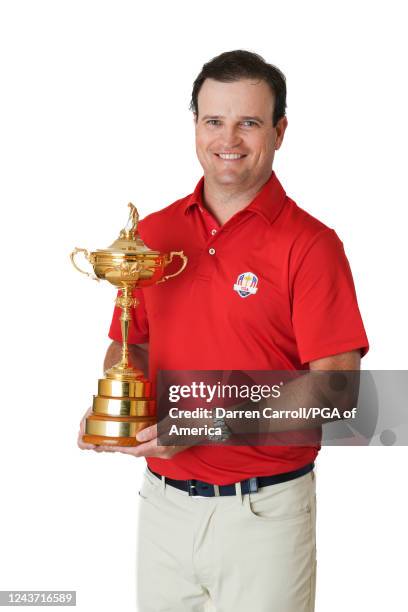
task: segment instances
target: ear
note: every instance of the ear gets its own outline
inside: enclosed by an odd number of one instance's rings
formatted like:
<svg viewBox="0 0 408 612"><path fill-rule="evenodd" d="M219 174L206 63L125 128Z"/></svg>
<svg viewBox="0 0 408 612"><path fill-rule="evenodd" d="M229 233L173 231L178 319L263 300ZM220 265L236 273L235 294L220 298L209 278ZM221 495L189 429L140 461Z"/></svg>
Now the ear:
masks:
<svg viewBox="0 0 408 612"><path fill-rule="evenodd" d="M288 125L288 121L286 116L284 116L280 118L275 127L277 136L275 144L275 150L278 150L282 144L285 132Z"/></svg>

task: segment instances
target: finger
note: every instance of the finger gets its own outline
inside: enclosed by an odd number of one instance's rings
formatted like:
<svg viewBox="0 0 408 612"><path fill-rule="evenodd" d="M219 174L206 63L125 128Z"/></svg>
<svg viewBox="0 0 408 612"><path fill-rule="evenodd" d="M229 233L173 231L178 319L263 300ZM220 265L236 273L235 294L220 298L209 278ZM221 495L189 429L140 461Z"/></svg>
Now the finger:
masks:
<svg viewBox="0 0 408 612"><path fill-rule="evenodd" d="M120 448L115 446L107 445L95 445L94 450L104 452L112 452L120 450Z"/></svg>
<svg viewBox="0 0 408 612"><path fill-rule="evenodd" d="M157 438L152 439L147 442L138 445L134 447L128 447L124 452L131 454L136 457L145 457L156 456L157 448Z"/></svg>
<svg viewBox="0 0 408 612"><path fill-rule="evenodd" d="M96 447L94 445L82 443L78 443L78 447L82 450L96 450Z"/></svg>
<svg viewBox="0 0 408 612"><path fill-rule="evenodd" d="M83 442L82 437L82 433L80 432L78 436L77 443L78 447L82 450L90 450L94 449L95 446L92 444Z"/></svg>
<svg viewBox="0 0 408 612"><path fill-rule="evenodd" d="M138 456L138 450L139 446L121 446L101 445L96 445L93 450L99 451L102 452L119 452L125 454L129 454Z"/></svg>
<svg viewBox="0 0 408 612"><path fill-rule="evenodd" d="M133 455L131 456L139 457L146 456L146 453L150 453L153 448L157 448L156 443L155 445L155 440L146 443L135 445L137 446L129 446L117 447L115 450L124 454Z"/></svg>
<svg viewBox="0 0 408 612"><path fill-rule="evenodd" d="M182 450L183 450L183 448L179 446L157 446L157 451L155 455L158 458L168 459L173 457L176 454Z"/></svg>
<svg viewBox="0 0 408 612"><path fill-rule="evenodd" d="M146 443L142 444L134 448L133 455L137 456L154 457L167 459L172 457L176 454L180 452L189 448L189 446L168 446L158 445L158 441L157 438Z"/></svg>
<svg viewBox="0 0 408 612"><path fill-rule="evenodd" d="M81 420L80 423L80 427L81 431L84 431L86 426L86 423L87 415L84 415Z"/></svg>
<svg viewBox="0 0 408 612"><path fill-rule="evenodd" d="M156 424L142 430L137 433L136 437L137 441L142 442L147 442L149 441L157 438L157 424Z"/></svg>
<svg viewBox="0 0 408 612"><path fill-rule="evenodd" d="M83 435L85 433L86 423L87 418L91 413L93 409L90 407L82 418L80 422L80 433Z"/></svg>

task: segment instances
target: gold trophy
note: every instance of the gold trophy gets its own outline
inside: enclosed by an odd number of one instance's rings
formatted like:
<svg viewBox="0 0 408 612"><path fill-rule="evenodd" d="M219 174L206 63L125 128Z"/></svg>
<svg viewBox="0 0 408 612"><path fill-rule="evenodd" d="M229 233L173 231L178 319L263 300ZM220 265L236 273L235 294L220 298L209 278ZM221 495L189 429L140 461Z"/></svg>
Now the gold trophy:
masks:
<svg viewBox="0 0 408 612"><path fill-rule="evenodd" d="M84 442L97 445L134 446L138 443L135 437L138 432L156 422L156 405L151 384L144 376L143 372L129 363L128 338L129 324L131 320L130 309L137 306L139 302L133 295L133 290L163 282L181 273L187 265L187 258L182 251L165 254L151 250L146 246L137 231L139 216L135 206L129 202L130 213L128 222L118 237L107 249L91 252L82 248L75 248L70 256L73 266L80 272L95 280L106 280L122 291L116 299L116 303L121 309L122 356L118 363L105 372L105 377L98 380L98 395L94 396L92 413L87 417L85 433L82 438ZM81 252L92 266L95 274L83 270L75 263L75 256ZM182 263L180 269L172 274L165 275L165 269L175 256L181 257Z"/></svg>

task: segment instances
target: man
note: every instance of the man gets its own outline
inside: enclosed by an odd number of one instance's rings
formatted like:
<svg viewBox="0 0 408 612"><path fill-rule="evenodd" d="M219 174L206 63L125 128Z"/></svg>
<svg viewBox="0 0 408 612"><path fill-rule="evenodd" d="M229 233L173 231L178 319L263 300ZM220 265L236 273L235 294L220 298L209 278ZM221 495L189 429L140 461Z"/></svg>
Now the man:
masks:
<svg viewBox="0 0 408 612"><path fill-rule="evenodd" d="M141 221L140 234L149 247L164 252L183 249L190 260L184 273L169 282L136 292L141 304L135 311L129 338L134 363L149 363L151 379L155 379L158 370L357 370L368 345L357 304L351 273L341 243L333 231L298 207L285 193L272 169L275 151L281 147L286 128L286 86L283 74L256 54L244 51L225 52L204 65L194 84L191 105L194 115L197 155L205 173L192 194ZM139 611L200 611L210 597L218 611L309 612L314 609L315 556L315 483L313 465L319 446L159 446L155 426L138 433L139 446L118 451L147 458L148 468L141 490L138 573ZM105 368L119 360L121 335L116 308L109 334L114 341L108 350ZM244 273L255 289L247 295L239 290Z"/></svg>

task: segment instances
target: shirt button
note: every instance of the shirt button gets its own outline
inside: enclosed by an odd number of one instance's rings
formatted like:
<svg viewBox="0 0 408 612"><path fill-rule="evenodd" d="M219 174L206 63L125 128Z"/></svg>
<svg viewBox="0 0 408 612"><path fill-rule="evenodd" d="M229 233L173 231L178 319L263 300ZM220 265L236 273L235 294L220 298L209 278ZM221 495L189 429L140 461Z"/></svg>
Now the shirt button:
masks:
<svg viewBox="0 0 408 612"><path fill-rule="evenodd" d="M214 248L210 248L209 250L209 254L211 255L215 255L216 252Z"/></svg>
<svg viewBox="0 0 408 612"><path fill-rule="evenodd" d="M216 229L212 229L211 232L212 235L214 235L218 232L217 231Z"/></svg>

